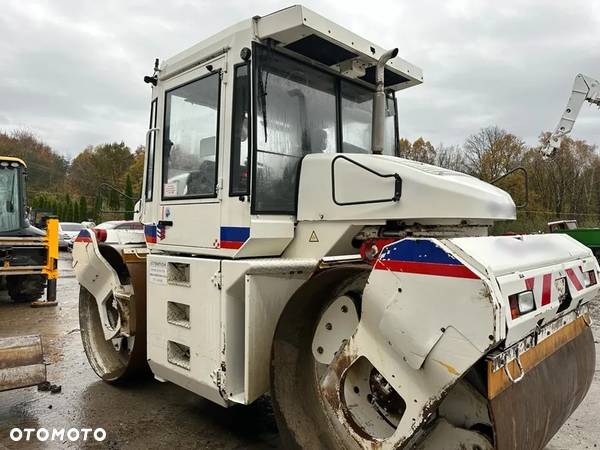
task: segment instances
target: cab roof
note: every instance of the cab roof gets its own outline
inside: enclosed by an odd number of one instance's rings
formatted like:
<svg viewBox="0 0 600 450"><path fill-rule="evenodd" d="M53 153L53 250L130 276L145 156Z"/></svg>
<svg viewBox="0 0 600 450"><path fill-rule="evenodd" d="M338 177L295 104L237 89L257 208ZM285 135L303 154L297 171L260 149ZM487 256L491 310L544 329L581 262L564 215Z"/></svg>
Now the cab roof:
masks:
<svg viewBox="0 0 600 450"><path fill-rule="evenodd" d="M301 5L295 5L261 17L256 16L249 20L245 20L218 33L165 61L161 68L160 79L166 79L189 68L215 53L228 50L236 40L240 33L249 35L249 39L261 42L270 42L277 47L315 61L341 73L344 65L353 62L365 68L365 75L359 78L369 83L375 83L375 65L380 56L387 50ZM386 65L385 76L386 89L400 90L423 83L422 69L399 57L389 59Z"/></svg>
<svg viewBox="0 0 600 450"><path fill-rule="evenodd" d="M26 168L27 166L25 162L21 159L16 157L4 156L0 156L0 162L15 162L21 165Z"/></svg>

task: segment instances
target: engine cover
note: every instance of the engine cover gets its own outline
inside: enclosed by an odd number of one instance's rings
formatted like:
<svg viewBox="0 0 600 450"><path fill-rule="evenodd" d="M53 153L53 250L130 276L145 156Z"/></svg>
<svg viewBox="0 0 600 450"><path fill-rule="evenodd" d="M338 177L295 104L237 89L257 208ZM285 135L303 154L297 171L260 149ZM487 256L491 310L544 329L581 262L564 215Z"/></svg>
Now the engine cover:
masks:
<svg viewBox="0 0 600 450"><path fill-rule="evenodd" d="M364 154L311 154L304 157L301 167L298 200L298 220L408 220L451 223L465 220L488 223L498 220L511 220L516 218L515 204L509 194L498 188L468 175L434 166L391 156Z"/></svg>

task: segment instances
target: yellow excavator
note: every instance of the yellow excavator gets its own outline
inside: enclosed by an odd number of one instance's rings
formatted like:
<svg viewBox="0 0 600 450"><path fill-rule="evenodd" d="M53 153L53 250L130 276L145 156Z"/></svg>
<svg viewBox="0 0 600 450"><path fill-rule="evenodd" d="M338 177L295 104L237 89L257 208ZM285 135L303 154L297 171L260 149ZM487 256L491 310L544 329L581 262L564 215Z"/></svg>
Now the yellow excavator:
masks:
<svg viewBox="0 0 600 450"><path fill-rule="evenodd" d="M24 161L15 157L0 156L0 286L7 291L12 301L16 303L31 302L32 306L56 306L56 286L58 275L58 219L53 218L46 219L46 231L31 226L26 216L26 201L25 188L27 167ZM43 348L40 336L32 336L11 337L0 339L0 391L36 385L46 381L46 372L43 360ZM46 290L46 299L40 300Z"/></svg>

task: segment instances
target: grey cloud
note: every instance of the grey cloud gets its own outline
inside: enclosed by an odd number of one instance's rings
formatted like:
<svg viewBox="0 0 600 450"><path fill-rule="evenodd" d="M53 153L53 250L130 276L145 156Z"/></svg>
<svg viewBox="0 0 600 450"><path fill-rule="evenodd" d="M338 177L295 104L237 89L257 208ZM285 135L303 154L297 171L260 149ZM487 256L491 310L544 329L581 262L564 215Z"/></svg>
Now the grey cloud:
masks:
<svg viewBox="0 0 600 450"><path fill-rule="evenodd" d="M600 78L600 42L596 31L600 23L600 4L578 0L567 2L549 2L542 0L510 1L501 3L464 0L405 2L389 0L374 7L355 0L341 1L307 1L307 6L340 24L384 46L400 46L400 55L424 69L425 84L398 94L402 135L412 139L422 136L436 143L461 144L467 136L488 125L498 125L535 144L540 131L553 128L567 99L573 78L578 71ZM90 2L67 0L53 2L8 0L3 3L3 13L0 17L0 129L28 128L61 153L72 156L87 146L115 140L135 147L143 142L148 115L149 88L140 81L151 69L155 57L167 58L227 26L257 14L265 14L289 5L281 1L265 1L259 6L227 0L218 2L177 0L167 3L147 0ZM600 144L599 112L585 107L572 136Z"/></svg>

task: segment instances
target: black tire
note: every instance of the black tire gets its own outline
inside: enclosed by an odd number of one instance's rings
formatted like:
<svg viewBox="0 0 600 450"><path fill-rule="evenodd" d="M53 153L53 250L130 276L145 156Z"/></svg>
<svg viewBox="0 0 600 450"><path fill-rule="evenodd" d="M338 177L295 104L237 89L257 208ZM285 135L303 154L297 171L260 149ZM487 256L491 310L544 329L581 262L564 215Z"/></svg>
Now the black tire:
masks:
<svg viewBox="0 0 600 450"><path fill-rule="evenodd" d="M324 399L316 382L323 367L314 358L311 347L315 329L324 311L339 296L350 293L355 298L360 298L370 270L360 267L341 267L322 272L313 277L297 292L284 309L277 326L272 347L271 372L271 394L275 416L284 448L353 449L358 447L341 424L328 414Z"/></svg>
<svg viewBox="0 0 600 450"><path fill-rule="evenodd" d="M18 275L7 277L7 286L9 295L13 302L18 303L32 302L38 300L43 296L46 285L46 279L40 275Z"/></svg>
<svg viewBox="0 0 600 450"><path fill-rule="evenodd" d="M145 336L136 336L131 350L125 344L118 350L114 347L112 342L105 339L96 301L92 295L84 287L80 287L79 304L79 319L82 342L87 359L94 372L104 381L113 384L117 384L139 378L145 378L149 372L146 359Z"/></svg>

